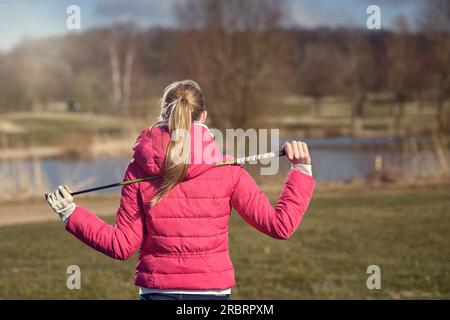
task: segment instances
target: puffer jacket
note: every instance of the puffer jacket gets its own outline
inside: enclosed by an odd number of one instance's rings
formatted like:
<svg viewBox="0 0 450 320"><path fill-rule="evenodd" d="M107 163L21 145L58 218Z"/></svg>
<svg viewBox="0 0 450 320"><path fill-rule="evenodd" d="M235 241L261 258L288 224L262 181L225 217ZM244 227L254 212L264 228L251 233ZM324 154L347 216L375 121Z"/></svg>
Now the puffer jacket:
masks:
<svg viewBox="0 0 450 320"><path fill-rule="evenodd" d="M192 290L225 289L235 286L234 269L229 255L228 240L228 224L232 206L253 227L271 237L278 239L287 239L294 233L306 211L312 195L315 183L313 178L297 170L290 170L275 209L245 169L238 165L215 167L211 160L205 161L197 158L194 164L189 165L185 179L174 187L157 205L151 207L149 203L161 183L161 179L142 182L122 187L120 203L114 227L81 206L77 206L66 225L66 230L91 247L115 259L125 260L140 248L135 277L135 285L147 288ZM162 176L164 172L164 160L169 139L169 133L166 126L158 126L142 131L135 144L133 157L128 166L124 179L128 180L150 176ZM201 142L191 143L191 160L195 152L205 152L218 162L229 159L223 156L206 127L201 126L202 137Z"/></svg>

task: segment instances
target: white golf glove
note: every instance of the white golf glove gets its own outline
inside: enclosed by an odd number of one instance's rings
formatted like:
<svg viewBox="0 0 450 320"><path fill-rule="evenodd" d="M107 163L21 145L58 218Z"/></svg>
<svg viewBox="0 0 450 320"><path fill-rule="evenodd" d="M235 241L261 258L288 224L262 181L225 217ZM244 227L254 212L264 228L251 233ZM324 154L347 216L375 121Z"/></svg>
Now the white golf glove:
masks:
<svg viewBox="0 0 450 320"><path fill-rule="evenodd" d="M67 223L68 219L75 209L76 205L73 201L73 197L72 197L70 188L65 185L63 186L58 186L57 190L50 194L45 193L45 197L47 201L52 208L59 216L64 223Z"/></svg>

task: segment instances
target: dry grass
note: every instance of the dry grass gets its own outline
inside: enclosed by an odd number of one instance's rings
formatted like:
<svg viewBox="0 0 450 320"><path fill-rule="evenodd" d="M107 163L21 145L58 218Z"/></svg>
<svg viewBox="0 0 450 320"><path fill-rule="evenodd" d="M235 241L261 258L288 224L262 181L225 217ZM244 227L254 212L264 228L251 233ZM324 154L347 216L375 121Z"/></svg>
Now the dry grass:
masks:
<svg viewBox="0 0 450 320"><path fill-rule="evenodd" d="M109 154L116 156L118 151L122 156L124 147L117 147L117 143L109 150L104 149L109 145L104 142L117 141L130 141L129 148L139 131L151 123L150 119L137 119L87 113L65 112L23 112L17 113L2 114L2 120L16 127L21 131L9 132L0 132L0 140L1 158L14 159L35 156L54 156L78 158L88 156L95 156ZM104 150L99 152L96 150Z"/></svg>

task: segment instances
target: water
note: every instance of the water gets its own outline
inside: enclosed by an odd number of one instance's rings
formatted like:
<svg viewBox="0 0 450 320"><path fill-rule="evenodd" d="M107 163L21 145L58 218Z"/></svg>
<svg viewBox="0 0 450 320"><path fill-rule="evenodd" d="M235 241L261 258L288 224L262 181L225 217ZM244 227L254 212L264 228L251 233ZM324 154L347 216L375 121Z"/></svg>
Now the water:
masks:
<svg viewBox="0 0 450 320"><path fill-rule="evenodd" d="M61 180L66 184L77 187L77 189L94 187L100 185L109 184L113 182L121 181L127 166L130 159L126 158L116 158L104 159L89 160L59 160L55 159L41 160L42 169L46 176L49 186L55 187L61 184Z"/></svg>
<svg viewBox="0 0 450 320"><path fill-rule="evenodd" d="M305 139L310 151L312 159L314 176L317 181L336 181L340 182L355 179L366 180L374 171L376 156L381 156L384 169L391 168L400 168L410 176L415 177L420 177L429 174L436 166L438 160L435 154L428 148L423 147L430 142L425 138L417 138L415 141L419 150L413 150L406 148L412 140L405 141L401 139L393 137L372 137L364 138L342 137L335 137L331 138L313 138Z"/></svg>
<svg viewBox="0 0 450 320"><path fill-rule="evenodd" d="M35 168L35 161L39 161L40 166L43 178L43 183L51 190L62 184L66 184L70 186L73 191L92 187L100 185L108 184L122 180L126 168L130 159L122 158L104 159L103 158L92 160L77 160L49 159L18 161L3 163L9 172L8 177L13 177L18 179L22 176L21 171L27 171L29 177L33 180ZM118 187L110 190L100 191L101 192L116 192L120 190ZM0 174L5 170L0 170ZM35 181L29 182L35 184Z"/></svg>
<svg viewBox="0 0 450 320"><path fill-rule="evenodd" d="M405 151L404 144L401 140L389 137L381 138L361 138L340 137L336 138L314 138L306 139L313 161L313 173L317 181L344 181L355 178L365 180L373 170L375 157L380 154L383 159L383 167L392 166L397 166L407 171L409 175L419 177L427 174L435 168L437 161L436 155L430 149L425 149L418 152ZM128 163L129 158L115 158L111 159L79 160L45 159L39 160L42 172L46 185L51 189L61 184L68 184L75 190L116 182L121 180ZM8 166L10 171L17 172L24 170L32 171L35 166L33 161L9 162ZM289 169L289 163L285 160L280 162L283 173ZM116 192L120 189L116 188L101 192ZM424 145L424 141L420 140L419 146Z"/></svg>

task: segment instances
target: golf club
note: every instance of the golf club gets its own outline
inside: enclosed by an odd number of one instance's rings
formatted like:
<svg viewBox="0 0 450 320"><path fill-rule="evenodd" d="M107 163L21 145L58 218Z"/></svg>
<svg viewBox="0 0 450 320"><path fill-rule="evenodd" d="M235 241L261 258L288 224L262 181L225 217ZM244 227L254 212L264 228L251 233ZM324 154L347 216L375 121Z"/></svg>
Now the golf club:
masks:
<svg viewBox="0 0 450 320"><path fill-rule="evenodd" d="M286 154L284 149L277 152L272 152L245 157L239 158L232 160L218 163L214 166L218 167L227 165L240 164L244 164L252 161L256 161L264 159L268 159L285 156ZM110 184L96 187L82 190L73 192L70 194L73 196L92 192L111 188L116 187L123 186L144 181L152 180L160 177L158 176L151 176L132 180L128 180L120 182Z"/></svg>

